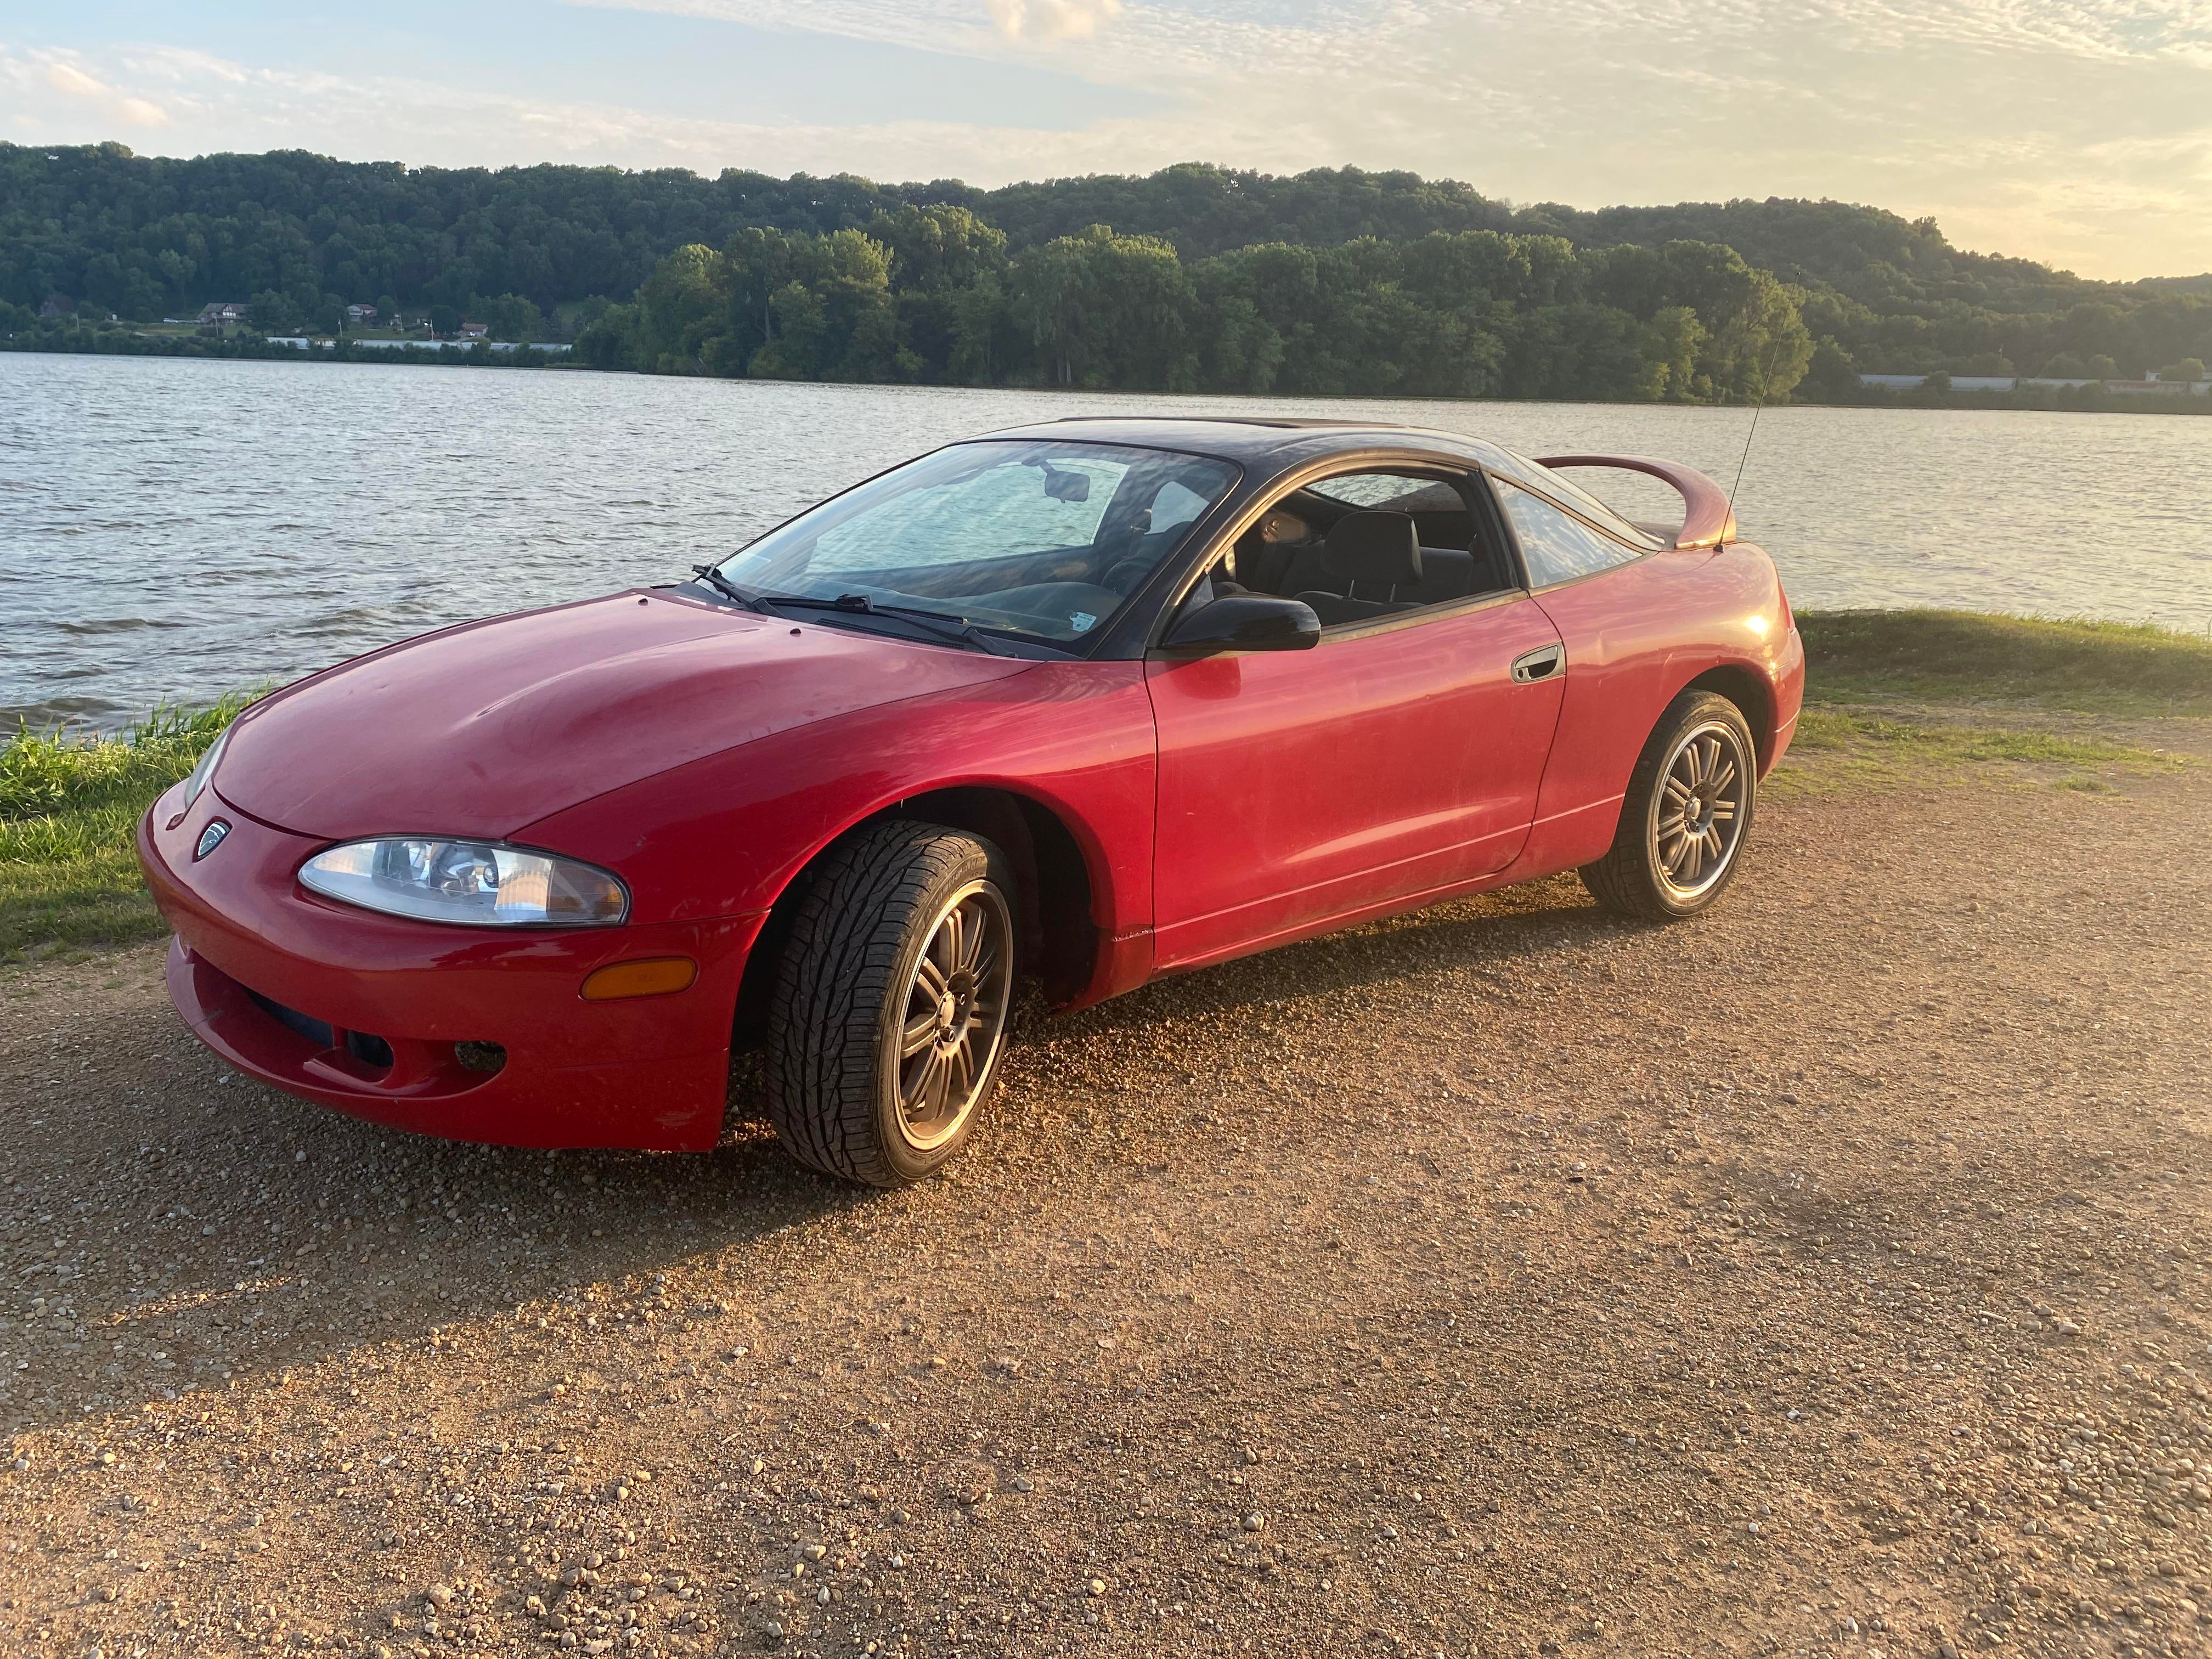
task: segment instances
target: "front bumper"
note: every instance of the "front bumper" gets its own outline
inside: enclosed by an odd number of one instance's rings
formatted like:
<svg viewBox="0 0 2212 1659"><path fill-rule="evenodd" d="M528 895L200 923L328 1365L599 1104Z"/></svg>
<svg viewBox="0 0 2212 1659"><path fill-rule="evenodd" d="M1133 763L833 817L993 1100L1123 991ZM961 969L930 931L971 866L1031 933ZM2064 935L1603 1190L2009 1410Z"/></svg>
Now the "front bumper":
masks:
<svg viewBox="0 0 2212 1659"><path fill-rule="evenodd" d="M719 1139L724 1112L732 1021L745 957L765 915L568 931L492 932L418 922L327 902L297 885L298 865L326 843L266 826L228 806L210 787L180 818L174 789L140 822L137 849L154 898L176 933L167 974L173 1001L198 1036L236 1068L276 1087L381 1125L452 1139L516 1146L707 1150ZM585 976L611 962L686 955L700 964L696 982L674 995L586 1003L578 993ZM231 832L204 860L191 858L202 830L216 816L230 822Z"/></svg>

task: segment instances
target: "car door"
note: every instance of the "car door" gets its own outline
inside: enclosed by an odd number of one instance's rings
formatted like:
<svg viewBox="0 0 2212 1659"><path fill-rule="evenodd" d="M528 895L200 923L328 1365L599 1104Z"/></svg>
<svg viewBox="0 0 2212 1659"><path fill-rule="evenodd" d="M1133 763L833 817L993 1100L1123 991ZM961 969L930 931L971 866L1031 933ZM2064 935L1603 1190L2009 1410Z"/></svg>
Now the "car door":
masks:
<svg viewBox="0 0 2212 1659"><path fill-rule="evenodd" d="M1559 708L1563 661L1557 628L1523 591L1326 631L1313 648L1149 660L1146 672L1158 733L1155 959L1160 968L1193 965L1416 902L1506 867L1527 838Z"/></svg>

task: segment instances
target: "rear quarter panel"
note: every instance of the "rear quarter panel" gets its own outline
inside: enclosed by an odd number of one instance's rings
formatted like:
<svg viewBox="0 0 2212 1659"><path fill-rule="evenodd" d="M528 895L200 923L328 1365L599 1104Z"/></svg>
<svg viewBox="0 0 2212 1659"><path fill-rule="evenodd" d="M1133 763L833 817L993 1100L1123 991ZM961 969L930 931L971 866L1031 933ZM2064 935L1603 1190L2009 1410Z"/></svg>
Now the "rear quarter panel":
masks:
<svg viewBox="0 0 2212 1659"><path fill-rule="evenodd" d="M1565 641L1568 666L1559 726L1538 800L1536 828L1519 866L1523 874L1568 868L1601 858L1611 843L1626 789L1637 759L1665 708L1687 684L1717 667L1739 667L1757 684L1765 708L1747 712L1765 769L1778 757L1794 726L1802 683L1802 655L1771 559L1754 545L1735 541L1720 548L1670 550L1537 595Z"/></svg>

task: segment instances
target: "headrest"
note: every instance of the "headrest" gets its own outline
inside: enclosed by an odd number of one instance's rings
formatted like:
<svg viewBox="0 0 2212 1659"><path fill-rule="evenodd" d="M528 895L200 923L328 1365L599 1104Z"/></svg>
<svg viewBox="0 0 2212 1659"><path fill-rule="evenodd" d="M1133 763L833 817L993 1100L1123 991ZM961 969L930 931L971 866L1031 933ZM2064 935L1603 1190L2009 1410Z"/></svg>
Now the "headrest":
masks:
<svg viewBox="0 0 2212 1659"><path fill-rule="evenodd" d="M1419 585L1423 574L1417 525L1410 515L1395 511L1354 511L1337 521L1328 531L1323 558L1332 574L1346 580L1396 586Z"/></svg>

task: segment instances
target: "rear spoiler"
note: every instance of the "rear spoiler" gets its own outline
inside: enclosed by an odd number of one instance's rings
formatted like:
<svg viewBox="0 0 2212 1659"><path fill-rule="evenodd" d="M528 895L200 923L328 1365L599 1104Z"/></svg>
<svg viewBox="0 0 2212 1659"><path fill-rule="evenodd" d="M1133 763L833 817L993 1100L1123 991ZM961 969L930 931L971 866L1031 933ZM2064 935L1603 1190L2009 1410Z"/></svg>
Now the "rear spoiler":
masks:
<svg viewBox="0 0 2212 1659"><path fill-rule="evenodd" d="M1698 470L1667 460L1636 456L1571 455L1540 459L1537 464L1547 468L1606 467L1638 471L1660 479L1675 489L1685 501L1685 519L1673 544L1676 550L1715 548L1738 538L1738 530L1729 496L1714 480Z"/></svg>

